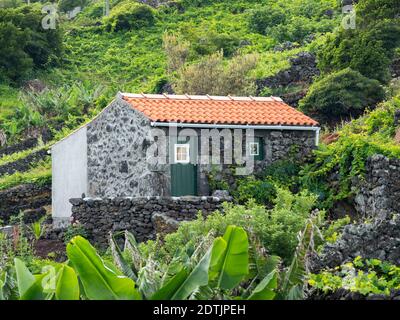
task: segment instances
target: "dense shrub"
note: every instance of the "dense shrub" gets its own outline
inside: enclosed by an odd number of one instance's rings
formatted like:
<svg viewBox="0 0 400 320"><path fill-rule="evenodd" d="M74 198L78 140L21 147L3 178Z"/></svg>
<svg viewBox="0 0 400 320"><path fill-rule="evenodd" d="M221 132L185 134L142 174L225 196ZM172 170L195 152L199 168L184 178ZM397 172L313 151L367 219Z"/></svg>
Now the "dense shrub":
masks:
<svg viewBox="0 0 400 320"><path fill-rule="evenodd" d="M263 180L257 179L251 176L237 181L237 190L234 191L233 196L241 203L246 203L250 199L254 199L258 204L265 205L270 205L275 197L276 193L275 187L273 183L267 180Z"/></svg>
<svg viewBox="0 0 400 320"><path fill-rule="evenodd" d="M60 0L58 4L58 9L62 12L67 12L74 9L76 7L81 7L82 10L85 5L86 5L87 1L88 0Z"/></svg>
<svg viewBox="0 0 400 320"><path fill-rule="evenodd" d="M201 35L203 36L194 40L196 40L193 44L193 48L195 52L201 55L205 55L214 53L218 51L222 51L225 57L231 57L235 53L238 48L240 43L240 39L236 36L232 34L212 32L206 35Z"/></svg>
<svg viewBox="0 0 400 320"><path fill-rule="evenodd" d="M15 81L25 76L31 69L33 64L32 60L24 50L28 40L28 35L9 22L7 23L0 23L0 48L1 46L0 55L0 81L5 81L9 79Z"/></svg>
<svg viewBox="0 0 400 320"><path fill-rule="evenodd" d="M316 116L322 120L331 120L343 118L347 118L350 116L359 116L368 107L373 107L385 98L385 93L378 81L366 78L358 72L350 69L344 69L344 70L334 73L313 83L306 97L300 101L300 108L307 113Z"/></svg>
<svg viewBox="0 0 400 320"><path fill-rule="evenodd" d="M43 29L41 24L43 17L40 4L31 4L33 5L6 9L0 11L0 34L7 35L1 37L2 45L2 54L7 54L8 50L16 52L15 57L11 54L6 56L11 60L9 62L2 60L0 63L0 67L11 70L4 72L9 76L11 80L17 80L24 76L34 66L42 68L54 65L58 63L62 53L62 33L60 28L47 30ZM31 58L31 63L27 58Z"/></svg>
<svg viewBox="0 0 400 320"><path fill-rule="evenodd" d="M349 67L359 72L365 76L372 79L377 79L383 83L389 78L390 50L384 47L383 40L375 39L369 34L357 34L352 37L349 36L350 31L346 30L339 33L327 36L326 41L322 48L317 52L318 60L318 66L323 73L328 73L336 70L340 70Z"/></svg>
<svg viewBox="0 0 400 320"><path fill-rule="evenodd" d="M269 28L280 24L284 23L286 18L285 11L280 7L273 6L275 7L266 7L254 9L250 11L249 24L250 29L255 32L262 34L267 34Z"/></svg>
<svg viewBox="0 0 400 320"><path fill-rule="evenodd" d="M271 210L267 210L265 207L258 205L253 202L249 202L246 206L226 204L224 210L224 214L216 212L209 216L205 219L200 215L197 220L189 222L184 222L180 224L178 231L165 237L164 246L153 253L160 259L164 261L169 261L173 256L175 252L184 247L189 243L195 245L204 239L204 238L211 230L216 237L222 235L227 226L233 223L244 228L252 237L256 237L260 242L262 246L268 250L268 253L282 257L287 264L290 261L298 243L297 238L298 232L303 229L305 222L316 202L316 197L305 192L295 195L283 189L278 189L276 198L274 200L275 207ZM148 244L142 244L142 250L147 251L147 247L151 247L154 243L150 241Z"/></svg>
<svg viewBox="0 0 400 320"><path fill-rule="evenodd" d="M353 179L365 176L365 167L367 159L374 154L382 154L388 157L400 157L400 147L395 142L393 138L396 128L394 121L394 115L396 110L400 108L400 99L396 97L362 117L347 124L338 131L339 139L335 142L328 145L321 144L318 150L315 151L315 160L311 163L303 167L300 175L301 185L319 196L321 205L325 208L332 206L333 202L339 200L346 199L353 195L354 190L351 187ZM332 176L337 180L334 185L330 183Z"/></svg>
<svg viewBox="0 0 400 320"><path fill-rule="evenodd" d="M377 79L382 82L386 82L390 78L389 67L394 54L394 50L400 43L400 20L395 18L400 11L398 1L392 0L374 1L376 0L363 0L356 7L356 29L352 30L346 30L342 28L327 37L323 45L318 51L318 65L322 72L326 73L343 69L349 67L359 72L368 78Z"/></svg>
<svg viewBox="0 0 400 320"><path fill-rule="evenodd" d="M217 95L252 95L255 91L255 84L253 79L249 75L250 71L255 68L258 60L256 55L240 55L233 58L228 65L225 65L222 52L219 52L202 59L199 63L187 66L181 69L178 73L178 77L174 83L174 88L177 93L183 93L204 95L208 94Z"/></svg>
<svg viewBox="0 0 400 320"><path fill-rule="evenodd" d="M155 21L155 11L150 6L133 2L122 2L113 8L110 13L110 16L106 20L108 30L115 31L137 29L154 25Z"/></svg>

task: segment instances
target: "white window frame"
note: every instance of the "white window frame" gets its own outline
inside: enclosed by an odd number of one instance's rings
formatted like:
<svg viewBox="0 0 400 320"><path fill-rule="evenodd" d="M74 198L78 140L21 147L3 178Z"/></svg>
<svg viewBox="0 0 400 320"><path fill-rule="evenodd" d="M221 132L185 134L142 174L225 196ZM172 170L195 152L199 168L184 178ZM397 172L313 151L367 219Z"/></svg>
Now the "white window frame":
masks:
<svg viewBox="0 0 400 320"><path fill-rule="evenodd" d="M259 142L250 142L249 145L249 155L252 156L259 156L260 154L260 147L261 147ZM254 144L255 145L257 146L257 153L254 153L252 152Z"/></svg>
<svg viewBox="0 0 400 320"><path fill-rule="evenodd" d="M174 162L177 163L187 164L190 163L190 144L175 144L174 149ZM178 160L177 157L178 154L177 153L178 148L182 148L186 149L187 155L187 159L185 160Z"/></svg>

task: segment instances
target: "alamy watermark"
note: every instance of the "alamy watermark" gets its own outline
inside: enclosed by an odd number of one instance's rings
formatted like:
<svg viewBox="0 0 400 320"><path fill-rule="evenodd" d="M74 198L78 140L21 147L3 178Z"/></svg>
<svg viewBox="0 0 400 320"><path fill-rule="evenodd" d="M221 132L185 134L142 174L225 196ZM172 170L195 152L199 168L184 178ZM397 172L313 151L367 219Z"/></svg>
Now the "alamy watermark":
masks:
<svg viewBox="0 0 400 320"><path fill-rule="evenodd" d="M258 140L255 136L254 129L247 129L227 128L223 129L209 128L200 128L196 129L190 128L178 129L177 125L171 124L166 127L152 128L151 133L151 139L154 141L146 151L146 160L149 166L154 167L175 164L190 164L204 166L227 166L232 165L236 166L235 175L250 175L254 172L255 160L259 156L264 154L264 145L261 139Z"/></svg>

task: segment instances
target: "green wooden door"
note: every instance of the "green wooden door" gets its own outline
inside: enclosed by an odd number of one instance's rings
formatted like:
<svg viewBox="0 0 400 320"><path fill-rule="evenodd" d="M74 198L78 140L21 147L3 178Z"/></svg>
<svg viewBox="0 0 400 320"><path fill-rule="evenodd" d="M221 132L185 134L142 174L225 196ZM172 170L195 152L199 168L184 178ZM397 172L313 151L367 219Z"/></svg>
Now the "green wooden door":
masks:
<svg viewBox="0 0 400 320"><path fill-rule="evenodd" d="M173 162L171 165L171 192L172 196L178 196L197 195L197 167L196 163L197 155L197 138L181 137L172 144L172 158Z"/></svg>
<svg viewBox="0 0 400 320"><path fill-rule="evenodd" d="M171 164L171 190L172 196L178 196L197 195L197 166L193 164L183 164L180 163L176 164Z"/></svg>

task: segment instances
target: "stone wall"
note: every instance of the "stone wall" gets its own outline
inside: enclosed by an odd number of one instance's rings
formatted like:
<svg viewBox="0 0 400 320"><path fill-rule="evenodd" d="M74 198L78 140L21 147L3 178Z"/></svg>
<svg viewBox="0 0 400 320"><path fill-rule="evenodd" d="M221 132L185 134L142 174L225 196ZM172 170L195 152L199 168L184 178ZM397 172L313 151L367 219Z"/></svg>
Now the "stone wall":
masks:
<svg viewBox="0 0 400 320"><path fill-rule="evenodd" d="M280 160L288 159L288 157L293 157L298 160L303 161L312 155L312 151L315 147L315 131L288 131L284 130L280 131L262 130L258 130L254 132L256 137L262 137L264 152L264 160L260 161L255 161L254 166L254 174L256 175L262 173L268 165L270 165ZM233 191L236 187L236 181L238 177L235 175L230 166L225 165L220 167L221 170L213 177L218 181L226 181ZM204 176L208 175L210 168L208 167L204 167L201 169ZM246 144L244 140L243 147L245 148Z"/></svg>
<svg viewBox="0 0 400 320"><path fill-rule="evenodd" d="M47 150L40 150L30 154L24 158L18 160L13 162L7 163L3 165L0 166L0 176L7 174L12 174L18 171L19 172L24 172L29 170L33 164L40 161L45 159L48 155Z"/></svg>
<svg viewBox="0 0 400 320"><path fill-rule="evenodd" d="M150 120L141 113L135 110L126 102L117 98L100 116L87 125L87 136L88 152L87 156L88 166L88 196L97 197L146 196L162 196L166 194L163 172L151 171L146 160L146 151L152 140Z"/></svg>
<svg viewBox="0 0 400 320"><path fill-rule="evenodd" d="M332 268L353 260L357 255L368 259L375 258L384 261L388 261L393 264L400 265L400 214L396 214L389 216L382 220L377 218L369 223L352 224L345 226L342 234L339 240L333 244L326 244L321 254L312 258L312 271L317 272L324 268Z"/></svg>
<svg viewBox="0 0 400 320"><path fill-rule="evenodd" d="M40 140L45 143L50 141L52 138L52 132L48 129L44 129L29 135L30 137L18 143L13 144L0 147L0 158L6 155L8 155L19 152L36 147L37 146L38 146Z"/></svg>
<svg viewBox="0 0 400 320"><path fill-rule="evenodd" d="M358 256L365 258L375 258L387 261L400 266L400 159L391 159L378 154L369 158L366 163L366 174L363 180L357 180L353 182L353 187L357 192L354 201L355 207L362 221L367 219L368 223L364 222L355 223L345 227L340 238L335 244L326 244L321 255L313 257L312 262L314 272L326 267L331 268L352 260Z"/></svg>
<svg viewBox="0 0 400 320"><path fill-rule="evenodd" d="M126 230L130 231L134 234L138 241L144 241L155 238L157 233L167 233L176 230L179 222L191 220L195 219L199 211L205 216L217 210L222 208L222 202L231 201L231 198L205 197L137 197L137 198L125 197L121 198L83 198L71 199L73 216L74 221L78 221L87 231L89 240L103 248L107 246L107 238L110 232L116 232Z"/></svg>
<svg viewBox="0 0 400 320"><path fill-rule="evenodd" d="M400 159L391 159L387 158L382 155L374 155L367 160L365 181L361 182L360 186L354 186L359 188L359 192L355 198L355 206L357 211L364 217L377 217L384 218L394 212L400 213Z"/></svg>
<svg viewBox="0 0 400 320"><path fill-rule="evenodd" d="M25 184L6 190L0 191L0 218L4 223L8 223L11 216L17 216L22 210L26 218L26 222L31 222L44 215L47 212L44 208L51 205L51 186L49 185L40 186L35 184Z"/></svg>

